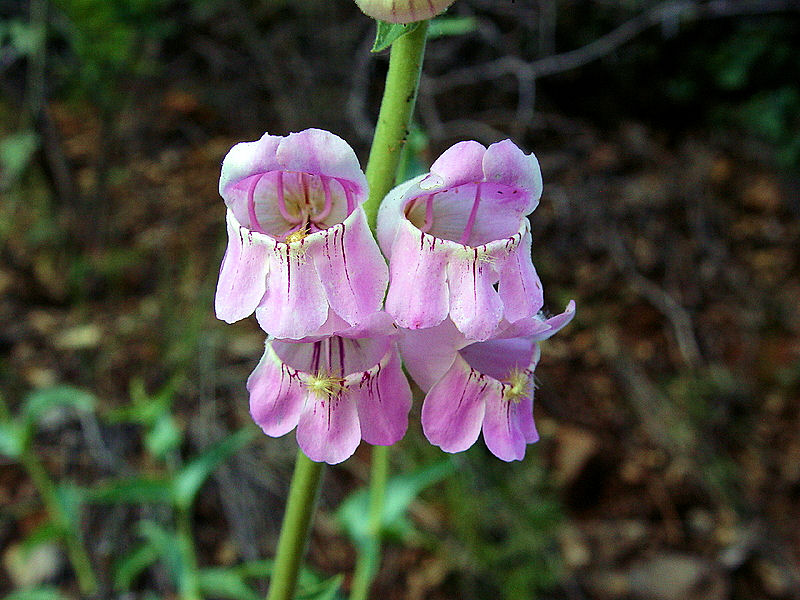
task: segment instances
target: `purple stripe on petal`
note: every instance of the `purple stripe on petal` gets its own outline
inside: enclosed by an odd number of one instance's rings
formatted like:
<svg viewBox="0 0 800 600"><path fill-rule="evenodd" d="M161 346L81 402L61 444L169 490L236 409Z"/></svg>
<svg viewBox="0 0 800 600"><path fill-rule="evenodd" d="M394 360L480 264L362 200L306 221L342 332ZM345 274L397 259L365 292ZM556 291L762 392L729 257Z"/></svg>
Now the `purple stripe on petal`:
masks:
<svg viewBox="0 0 800 600"><path fill-rule="evenodd" d="M405 220L400 222L392 250L392 259L390 267L390 279L391 283L386 300L386 309L401 327L416 329L431 327L441 323L446 317L449 309L445 270L450 253L445 244L437 244L437 239L422 233Z"/></svg>
<svg viewBox="0 0 800 600"><path fill-rule="evenodd" d="M271 247L262 240L255 241L250 233L239 225L230 209L227 216L228 246L221 266L215 299L215 307L217 318L232 323L248 316L255 310L265 293Z"/></svg>
<svg viewBox="0 0 800 600"><path fill-rule="evenodd" d="M504 317L507 321L512 323L520 319L533 316L542 308L544 300L542 285L531 260L531 234L529 230L522 237L521 242L505 261L501 269L498 290L504 306Z"/></svg>
<svg viewBox="0 0 800 600"><path fill-rule="evenodd" d="M498 280L489 257L483 256L478 248L465 248L464 250L454 254L446 268L450 298L450 316L454 324L467 338L480 341L488 339L495 333L503 315L503 304L499 295L492 285Z"/></svg>
<svg viewBox="0 0 800 600"><path fill-rule="evenodd" d="M272 350L268 341L265 352L257 366L248 379L247 388L250 394L250 411L254 420L266 434L275 437L281 436L289 432L297 425L300 413L304 404L306 393L297 372L282 362Z"/></svg>
<svg viewBox="0 0 800 600"><path fill-rule="evenodd" d="M270 270L267 291L255 314L264 332L279 338L299 339L312 334L324 324L328 317L328 304L323 287L311 260L306 254L303 241L290 244L275 243L270 258Z"/></svg>
<svg viewBox="0 0 800 600"><path fill-rule="evenodd" d="M459 356L444 376L431 388L424 401L421 418L424 433L430 442L447 452L460 452L472 446L479 436L485 410L484 394L489 384L485 378L468 366Z"/></svg>
<svg viewBox="0 0 800 600"><path fill-rule="evenodd" d="M341 317L351 325L356 325L380 309L388 281L388 268L368 227L363 209L359 208L343 223L330 228L324 232L324 239L315 243L313 254L315 267L331 308Z"/></svg>
<svg viewBox="0 0 800 600"><path fill-rule="evenodd" d="M374 445L390 445L400 440L406 432L408 421L408 415L412 402L410 387L401 367L401 363L396 349L392 348L387 356L379 365L362 375L359 382L350 384L349 394L356 400L361 428L361 434L364 441Z"/></svg>
<svg viewBox="0 0 800 600"><path fill-rule="evenodd" d="M349 458L355 451L361 441L361 434L356 403L346 395L320 396L309 393L306 405L299 419L297 427L297 441L304 453L313 461L337 464Z"/></svg>
<svg viewBox="0 0 800 600"><path fill-rule="evenodd" d="M509 401L503 397L501 387L498 381L494 384L486 395L486 409L482 428L484 440L489 450L496 456L505 461L520 460L524 457L527 443L525 434L521 426L522 412L526 409L533 407L522 402Z"/></svg>

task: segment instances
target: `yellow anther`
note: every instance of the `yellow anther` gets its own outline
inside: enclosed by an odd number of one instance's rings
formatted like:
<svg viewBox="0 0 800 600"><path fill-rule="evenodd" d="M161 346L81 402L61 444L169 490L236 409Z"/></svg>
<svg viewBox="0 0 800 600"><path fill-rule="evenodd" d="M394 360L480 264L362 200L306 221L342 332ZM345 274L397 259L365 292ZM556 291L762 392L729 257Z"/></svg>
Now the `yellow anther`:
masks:
<svg viewBox="0 0 800 600"><path fill-rule="evenodd" d="M316 376L310 377L306 384L311 392L320 397L330 398L341 394L345 389L345 380L340 377L320 373Z"/></svg>
<svg viewBox="0 0 800 600"><path fill-rule="evenodd" d="M531 370L515 368L509 372L504 389L504 397L508 400L515 403L519 402L524 398L530 397L532 390L532 375Z"/></svg>

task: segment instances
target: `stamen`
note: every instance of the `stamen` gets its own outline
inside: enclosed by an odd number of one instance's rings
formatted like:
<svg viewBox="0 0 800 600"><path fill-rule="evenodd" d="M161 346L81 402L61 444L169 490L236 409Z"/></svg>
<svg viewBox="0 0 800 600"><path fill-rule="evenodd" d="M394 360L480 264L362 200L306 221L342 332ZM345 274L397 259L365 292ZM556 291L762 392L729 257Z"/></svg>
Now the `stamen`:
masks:
<svg viewBox="0 0 800 600"><path fill-rule="evenodd" d="M524 398L530 397L532 390L532 372L527 369L521 369L515 366L508 374L506 382L503 392L504 397L509 401L513 403L518 403Z"/></svg>
<svg viewBox="0 0 800 600"><path fill-rule="evenodd" d="M465 245L471 235L480 201L480 191L481 183L476 183L476 190L474 202L464 231L460 239L460 243Z"/></svg>
<svg viewBox="0 0 800 600"><path fill-rule="evenodd" d="M250 222L250 228L260 233L266 233L264 229L261 226L255 211L255 206L254 193L257 186L265 174L263 173L255 178L248 192L247 205Z"/></svg>
<svg viewBox="0 0 800 600"><path fill-rule="evenodd" d="M332 207L332 198L329 179L324 176L320 176L325 198L325 203L321 212L314 216L314 220L318 222L322 221L330 214Z"/></svg>
<svg viewBox="0 0 800 600"><path fill-rule="evenodd" d="M426 208L425 221L422 227L421 226L421 231L427 233L433 224L433 204L434 194L430 194L426 200Z"/></svg>
<svg viewBox="0 0 800 600"><path fill-rule="evenodd" d="M288 212L285 201L283 182L283 171L277 171L276 187L278 202L278 208L282 216L287 222L296 224L304 222L301 216L296 217L292 217Z"/></svg>

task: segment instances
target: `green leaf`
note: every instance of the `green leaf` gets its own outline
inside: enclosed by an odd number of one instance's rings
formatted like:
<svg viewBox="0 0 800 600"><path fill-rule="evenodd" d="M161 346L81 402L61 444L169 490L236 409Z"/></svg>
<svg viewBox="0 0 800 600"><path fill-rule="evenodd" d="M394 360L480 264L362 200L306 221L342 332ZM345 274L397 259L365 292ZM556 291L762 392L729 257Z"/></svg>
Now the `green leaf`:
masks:
<svg viewBox="0 0 800 600"><path fill-rule="evenodd" d="M241 576L245 578L250 578L257 577L262 578L269 577L272 572L274 562L270 559L264 559L262 560L250 561L234 567Z"/></svg>
<svg viewBox="0 0 800 600"><path fill-rule="evenodd" d="M161 417L169 414L173 399L183 381L183 375L174 375L161 389L152 395L147 393L143 379L139 377L131 379L129 386L130 404L114 410L109 413L109 417L112 421L121 422L131 422L150 427L154 426Z"/></svg>
<svg viewBox="0 0 800 600"><path fill-rule="evenodd" d="M24 429L15 423L11 422L0 423L0 454L13 458L19 458L24 451L27 444L28 438Z"/></svg>
<svg viewBox="0 0 800 600"><path fill-rule="evenodd" d="M428 39L432 39L440 37L449 36L462 35L476 30L477 26L477 21L474 17L468 16L466 17L440 17L431 21L428 32Z"/></svg>
<svg viewBox="0 0 800 600"><path fill-rule="evenodd" d="M390 47L392 43L402 36L413 31L418 27L419 23L415 22L406 24L394 24L378 20L377 25L376 39L372 48L371 52L375 53L380 52Z"/></svg>
<svg viewBox="0 0 800 600"><path fill-rule="evenodd" d="M173 482L168 479L162 478L132 477L108 482L85 492L86 501L104 503L173 503Z"/></svg>
<svg viewBox="0 0 800 600"><path fill-rule="evenodd" d="M390 532L400 537L409 532L411 527L405 518L405 514L411 503L423 489L445 478L455 470L454 464L449 460L423 468L413 473L396 476L390 479L387 484L382 519L382 533ZM350 538L358 545L365 543L370 537L368 520L369 508L368 489L362 488L354 493L343 502L337 511L337 518Z"/></svg>
<svg viewBox="0 0 800 600"><path fill-rule="evenodd" d="M116 564L114 568L114 589L120 591L128 591L135 579L146 569L155 563L161 556L162 552L152 544L148 542L141 545L121 558Z"/></svg>
<svg viewBox="0 0 800 600"><path fill-rule="evenodd" d="M341 574L332 577L322 582L315 586L301 590L296 596L296 600L335 600L340 597L338 592L345 577Z"/></svg>
<svg viewBox="0 0 800 600"><path fill-rule="evenodd" d="M244 581L244 576L235 569L213 568L201 570L198 578L200 590L207 595L234 600L260 600L261 596L253 591Z"/></svg>
<svg viewBox="0 0 800 600"><path fill-rule="evenodd" d="M85 412L92 412L96 404L96 399L91 393L68 385L60 385L38 390L28 395L22 407L21 413L24 420L28 423L38 422L52 410L61 407L71 408L76 411Z"/></svg>
<svg viewBox="0 0 800 600"><path fill-rule="evenodd" d="M35 132L26 130L17 132L0 139L0 185L7 185L16 180L26 168L39 145L38 137Z"/></svg>
<svg viewBox="0 0 800 600"><path fill-rule="evenodd" d="M190 507L198 491L206 480L221 463L248 443L253 437L255 432L253 428L247 427L227 437L209 448L202 454L184 467L177 475L174 482L174 501L176 506L182 508Z"/></svg>
<svg viewBox="0 0 800 600"><path fill-rule="evenodd" d="M42 587L40 588L25 590L18 590L4 597L3 600L63 600L64 598L56 587Z"/></svg>
<svg viewBox="0 0 800 600"><path fill-rule="evenodd" d="M180 445L182 438L182 431L171 414L165 412L160 415L145 436L145 443L151 454L157 458L162 459L172 450L176 448Z"/></svg>
<svg viewBox="0 0 800 600"><path fill-rule="evenodd" d="M180 546L176 541L176 536L175 532L166 530L159 524L153 521L146 520L139 523L139 532L145 539L158 553L159 557L163 559L165 563L172 581L178 582L185 569Z"/></svg>

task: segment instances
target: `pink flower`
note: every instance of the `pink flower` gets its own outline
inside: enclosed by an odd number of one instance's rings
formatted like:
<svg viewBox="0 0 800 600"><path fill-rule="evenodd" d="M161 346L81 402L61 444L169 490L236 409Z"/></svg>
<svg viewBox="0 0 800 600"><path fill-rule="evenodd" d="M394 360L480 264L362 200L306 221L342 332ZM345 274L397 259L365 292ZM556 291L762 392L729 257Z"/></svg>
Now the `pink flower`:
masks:
<svg viewBox="0 0 800 600"><path fill-rule="evenodd" d="M234 322L255 312L262 329L275 337L297 339L319 332L358 324L380 309L388 280L388 269L368 226L361 204L367 197L367 183L354 152L346 142L334 134L315 128L283 137L265 134L259 141L235 144L223 161L219 190L227 206L228 246L221 267L215 302L217 317L227 322Z"/></svg>
<svg viewBox="0 0 800 600"><path fill-rule="evenodd" d="M356 3L363 12L372 18L394 23L406 23L430 19L443 11L456 0L356 0Z"/></svg>
<svg viewBox="0 0 800 600"><path fill-rule="evenodd" d="M378 312L363 328L351 328L335 335L295 341L267 339L264 355L247 382L252 417L267 435L275 437L284 435L296 427L298 444L305 454L314 461L335 464L351 457L362 439L373 445L390 445L402 438L406 430L411 402L410 388L402 369L394 337L395 330L388 315Z"/></svg>
<svg viewBox="0 0 800 600"><path fill-rule="evenodd" d="M527 444L537 441L538 435L533 418L533 373L540 357L539 341L549 338L568 323L574 315L575 305L571 300L564 313L547 319L536 316L518 320L490 340L471 343L448 319L434 328L404 331L400 345L404 363L410 375L426 393L421 415L423 430L429 441L448 453L460 452L472 446L482 431L488 450L504 461L520 460L524 457Z"/></svg>
<svg viewBox="0 0 800 600"><path fill-rule="evenodd" d="M385 308L402 328L415 329L434 327L450 317L457 329L470 339L481 341L490 339L503 321L510 323L535 315L543 305L542 287L531 261L531 233L526 216L536 208L542 191L541 173L535 156L525 154L508 139L487 147L473 141L459 142L443 153L432 165L430 173L400 185L391 192L382 203L378 217L378 239L383 252L390 260L390 284Z"/></svg>

